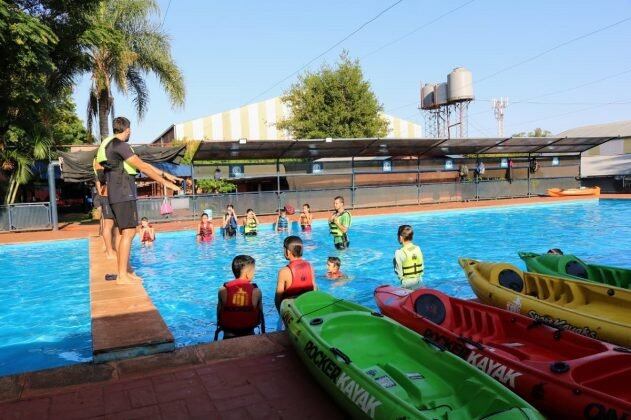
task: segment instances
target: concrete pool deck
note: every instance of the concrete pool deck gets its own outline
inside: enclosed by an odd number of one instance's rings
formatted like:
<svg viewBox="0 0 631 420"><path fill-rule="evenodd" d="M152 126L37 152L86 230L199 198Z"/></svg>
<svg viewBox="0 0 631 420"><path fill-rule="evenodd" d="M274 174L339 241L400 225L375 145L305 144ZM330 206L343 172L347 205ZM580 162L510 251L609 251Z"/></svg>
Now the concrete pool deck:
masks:
<svg viewBox="0 0 631 420"><path fill-rule="evenodd" d="M344 419L344 415L311 377L290 346L287 336L283 333L272 333L266 335L239 338L215 343L181 348L173 352L99 364L88 363L0 378L0 419L96 418L121 419L149 418L276 419Z"/></svg>

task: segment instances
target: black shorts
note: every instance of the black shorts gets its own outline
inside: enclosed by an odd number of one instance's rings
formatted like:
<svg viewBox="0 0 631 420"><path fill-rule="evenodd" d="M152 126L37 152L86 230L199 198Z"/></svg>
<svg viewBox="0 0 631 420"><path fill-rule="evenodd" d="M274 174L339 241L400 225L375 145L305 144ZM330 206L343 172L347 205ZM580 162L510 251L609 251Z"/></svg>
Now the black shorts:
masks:
<svg viewBox="0 0 631 420"><path fill-rule="evenodd" d="M107 198L108 197L99 196L99 201L101 209L101 211L103 219L108 219L112 220L114 219L114 215L112 211L112 209Z"/></svg>
<svg viewBox="0 0 631 420"><path fill-rule="evenodd" d="M121 232L124 229L135 228L138 226L139 222L136 200L133 201L129 201L117 203L111 203L110 205L116 224Z"/></svg>

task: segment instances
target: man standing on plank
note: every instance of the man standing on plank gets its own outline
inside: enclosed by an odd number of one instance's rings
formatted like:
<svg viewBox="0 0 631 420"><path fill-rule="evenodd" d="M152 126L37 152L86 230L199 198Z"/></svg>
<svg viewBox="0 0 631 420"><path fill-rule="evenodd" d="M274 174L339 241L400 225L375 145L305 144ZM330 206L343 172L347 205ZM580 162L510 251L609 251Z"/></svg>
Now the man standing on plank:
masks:
<svg viewBox="0 0 631 420"><path fill-rule="evenodd" d="M118 263L117 283L122 284L127 284L143 280L133 272L129 263L131 243L136 233L136 228L139 222L137 207L137 194L135 180L135 176L141 171L154 180L174 191L178 191L179 187L173 183L182 179L162 171L143 161L135 154L128 142L131 132L129 119L122 117L116 117L113 122L113 129L114 135L103 140L97 152L97 162L104 167L107 189L107 198L120 234L116 248Z"/></svg>

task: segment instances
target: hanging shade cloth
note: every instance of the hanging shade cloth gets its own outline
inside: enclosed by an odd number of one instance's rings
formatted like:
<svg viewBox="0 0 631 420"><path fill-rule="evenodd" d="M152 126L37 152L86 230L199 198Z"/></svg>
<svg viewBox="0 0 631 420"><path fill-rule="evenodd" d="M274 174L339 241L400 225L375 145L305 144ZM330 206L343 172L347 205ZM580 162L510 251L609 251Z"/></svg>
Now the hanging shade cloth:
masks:
<svg viewBox="0 0 631 420"><path fill-rule="evenodd" d="M94 175L92 163L97 151L96 147L95 149L87 151L69 152L60 152L61 162L62 179L66 182L85 182L94 180ZM185 153L185 145L173 147L157 147L145 145L133 145L134 151L143 161L154 164L161 163L168 163L179 164Z"/></svg>

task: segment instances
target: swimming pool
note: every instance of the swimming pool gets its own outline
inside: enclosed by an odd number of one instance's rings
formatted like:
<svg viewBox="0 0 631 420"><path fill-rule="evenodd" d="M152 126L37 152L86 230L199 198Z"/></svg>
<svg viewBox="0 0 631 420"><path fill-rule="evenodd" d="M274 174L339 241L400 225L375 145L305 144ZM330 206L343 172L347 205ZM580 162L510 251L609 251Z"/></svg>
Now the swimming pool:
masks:
<svg viewBox="0 0 631 420"><path fill-rule="evenodd" d="M345 251L334 250L325 221L316 221L312 233L300 234L306 244L305 258L314 263L319 287L337 296L375 308L372 295L376 286L395 281L392 266L393 252L397 249L396 232L399 224L411 224L415 229L415 242L421 246L425 256L425 284L455 296L469 298L474 296L457 262L458 257L465 256L492 261L508 261L524 267L517 255L520 250L544 252L553 246L576 254L587 260L613 265L631 267L631 201L615 200L590 201L574 203L516 206L484 209L400 214L374 217L355 217L350 234L351 248ZM263 225L258 237L217 238L210 244L196 244L193 231L159 233L153 248L142 248L136 242L133 257L133 264L145 281L145 287L174 335L178 346L213 341L218 287L232 278L230 263L235 254L248 254L254 257L257 263L255 280L263 292L267 330L276 330L278 318L273 302L277 270L286 264L282 251L282 242L286 234L272 233L270 225ZM327 256L340 256L343 270L352 280L342 285L323 278Z"/></svg>
<svg viewBox="0 0 631 420"><path fill-rule="evenodd" d="M49 368L92 360L88 272L88 244L86 240L74 240L0 246L0 376L23 372Z"/></svg>

